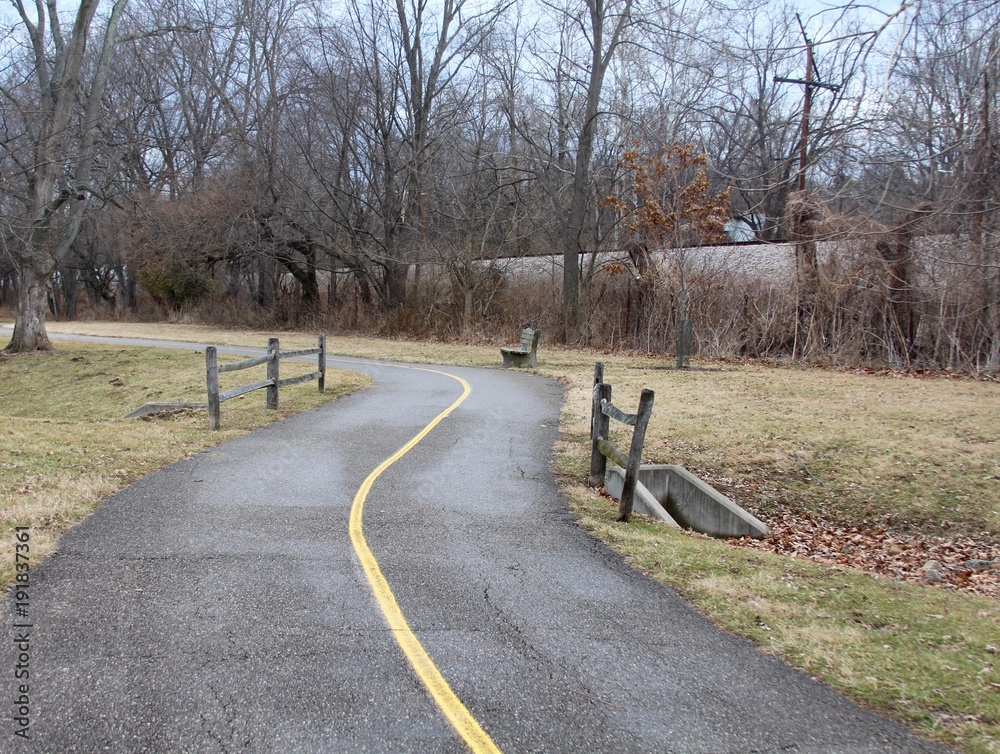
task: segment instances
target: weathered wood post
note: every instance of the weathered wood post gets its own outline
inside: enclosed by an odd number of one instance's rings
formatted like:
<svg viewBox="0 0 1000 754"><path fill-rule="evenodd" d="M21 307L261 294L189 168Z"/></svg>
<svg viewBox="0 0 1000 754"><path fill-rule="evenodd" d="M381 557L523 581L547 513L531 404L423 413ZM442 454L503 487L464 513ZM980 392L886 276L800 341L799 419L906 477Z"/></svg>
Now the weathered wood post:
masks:
<svg viewBox="0 0 1000 754"><path fill-rule="evenodd" d="M321 394L325 393L326 350L326 337L325 333L320 333L318 337L318 346L319 350L318 359L318 370L319 374L318 381L318 389Z"/></svg>
<svg viewBox="0 0 1000 754"><path fill-rule="evenodd" d="M679 319L678 324L677 343L676 368L679 370L685 368L690 362L693 332L693 322L688 319Z"/></svg>
<svg viewBox="0 0 1000 754"><path fill-rule="evenodd" d="M217 349L215 346L207 346L206 351L206 374L209 426L210 430L218 430L220 425L220 406Z"/></svg>
<svg viewBox="0 0 1000 754"><path fill-rule="evenodd" d="M593 386L596 390L596 385L603 383L603 362L595 362ZM596 403L592 402L592 412L590 428L591 438L592 440L594 437L594 423L599 407Z"/></svg>
<svg viewBox="0 0 1000 754"><path fill-rule="evenodd" d="M588 482L591 487L600 487L604 485L607 459L601 451L599 445L600 441L608 439L610 419L602 410L602 401L611 402L612 389L610 384L600 383L594 386L593 397L592 448L590 471Z"/></svg>
<svg viewBox="0 0 1000 754"><path fill-rule="evenodd" d="M266 396L266 405L268 409L277 409L279 405L279 366L280 362L279 353L279 338L269 338L267 352L268 356L267 369L267 378L272 384L268 385Z"/></svg>
<svg viewBox="0 0 1000 754"><path fill-rule="evenodd" d="M654 394L653 390L643 389L640 398L632 440L628 457L628 461L620 503L618 521L628 522L632 513L633 501L641 460L645 433L652 410Z"/></svg>

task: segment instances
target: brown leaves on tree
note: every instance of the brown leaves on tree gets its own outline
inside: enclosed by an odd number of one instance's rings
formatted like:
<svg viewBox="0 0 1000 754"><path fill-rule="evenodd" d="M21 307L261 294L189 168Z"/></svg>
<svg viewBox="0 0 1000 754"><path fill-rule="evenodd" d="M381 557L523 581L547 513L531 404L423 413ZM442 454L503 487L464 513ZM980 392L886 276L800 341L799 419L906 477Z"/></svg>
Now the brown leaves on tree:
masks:
<svg viewBox="0 0 1000 754"><path fill-rule="evenodd" d="M660 155L644 157L641 152L641 142L636 142L623 153L621 163L632 181L628 191L606 197L601 204L613 208L627 221L626 228L629 234L641 237L649 247L678 248L720 241L725 238L724 226L730 219L730 192L728 188L716 194L711 193L711 179L706 168L707 156L691 143L666 145Z"/></svg>

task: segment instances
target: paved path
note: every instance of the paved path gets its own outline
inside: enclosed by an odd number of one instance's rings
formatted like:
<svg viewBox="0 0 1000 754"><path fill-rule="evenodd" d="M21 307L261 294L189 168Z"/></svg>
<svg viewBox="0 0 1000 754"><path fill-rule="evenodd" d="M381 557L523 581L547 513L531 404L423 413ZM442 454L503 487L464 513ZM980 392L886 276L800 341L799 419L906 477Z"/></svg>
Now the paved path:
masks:
<svg viewBox="0 0 1000 754"><path fill-rule="evenodd" d="M0 656L4 713L0 750L47 752L454 752L468 750L420 681L389 630L348 535L349 511L364 478L460 396L463 386L451 376L422 369L352 362L375 378L376 387L251 433L148 476L117 494L63 538L60 552L31 574L30 744L13 735L15 644L5 638ZM939 750L707 623L668 589L631 570L616 555L576 527L548 469L562 395L559 385L528 373L441 368L472 386L467 400L374 482L364 508L364 535L409 625L455 694L499 750L510 752L927 752ZM5 637L15 633L10 600L4 608Z"/></svg>

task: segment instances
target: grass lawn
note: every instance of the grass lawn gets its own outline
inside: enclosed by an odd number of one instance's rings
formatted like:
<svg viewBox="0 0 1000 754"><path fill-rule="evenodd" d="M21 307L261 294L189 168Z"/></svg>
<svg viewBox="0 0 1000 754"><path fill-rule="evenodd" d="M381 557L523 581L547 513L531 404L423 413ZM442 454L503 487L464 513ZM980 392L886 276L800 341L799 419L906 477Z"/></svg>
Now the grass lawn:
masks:
<svg viewBox="0 0 1000 754"><path fill-rule="evenodd" d="M721 627L747 638L871 708L905 722L923 735L977 754L1000 753L1000 599L973 594L977 572L960 584L923 585L905 568L932 552L957 569L973 547L985 559L1000 558L1000 384L966 379L904 377L808 368L696 362L691 370L674 371L665 360L546 347L543 340L539 372L567 384L560 445L553 460L557 476L581 523L647 574L672 586ZM146 400L202 400L203 356L150 350L58 344L58 354L0 361L4 446L0 459L0 487L6 528L28 520L51 541L113 490L163 464L274 418L258 393L223 405L223 431L208 434L203 411L150 422L126 422L117 417ZM589 458L588 434L593 361L602 360L618 406L633 411L642 387L657 391L644 461L685 465L776 528L778 520L808 521L821 531L858 537L868 559L845 556L838 542L827 562L811 553L789 557L674 530L638 517L629 525L615 524L612 502L584 486ZM416 362L488 366L500 363L496 345L415 343L358 338L329 338L329 351L345 355ZM49 330L152 337L208 343L263 346L270 333L218 331L192 325L53 324ZM299 386L282 392L283 412L308 408L321 399L314 390ZM310 347L312 335L280 334L283 348ZM327 378L344 392L364 383L360 377ZM4 539L4 567L9 578L11 534ZM177 378L163 378L168 361ZM69 398L52 401L53 387Z"/></svg>

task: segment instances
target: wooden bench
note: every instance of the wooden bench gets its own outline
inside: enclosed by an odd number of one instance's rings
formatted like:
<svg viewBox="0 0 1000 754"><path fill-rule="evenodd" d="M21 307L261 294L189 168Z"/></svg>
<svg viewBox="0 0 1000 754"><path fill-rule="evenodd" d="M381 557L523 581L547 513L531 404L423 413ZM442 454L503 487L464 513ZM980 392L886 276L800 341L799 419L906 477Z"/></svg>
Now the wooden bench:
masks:
<svg viewBox="0 0 1000 754"><path fill-rule="evenodd" d="M501 347L500 351L503 359L502 367L537 367L537 349L541 333L540 330L527 327L522 331L520 347L507 348Z"/></svg>

